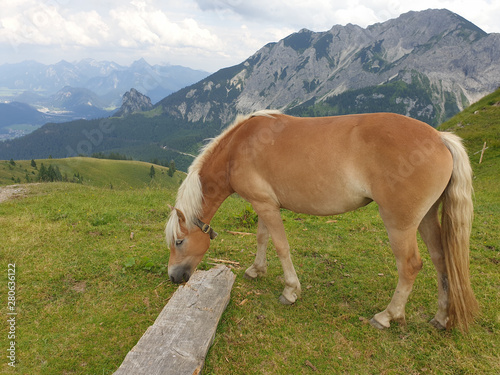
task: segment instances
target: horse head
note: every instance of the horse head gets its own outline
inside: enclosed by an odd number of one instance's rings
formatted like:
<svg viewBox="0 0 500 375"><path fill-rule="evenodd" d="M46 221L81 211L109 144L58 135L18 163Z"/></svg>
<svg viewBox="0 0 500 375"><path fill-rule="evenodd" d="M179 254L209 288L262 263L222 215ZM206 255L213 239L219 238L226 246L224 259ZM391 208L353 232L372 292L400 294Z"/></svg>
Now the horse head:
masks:
<svg viewBox="0 0 500 375"><path fill-rule="evenodd" d="M217 234L209 225L204 223L200 219L195 219L191 222L187 221L183 212L176 208L172 212L167 224L166 233L167 240L170 250L170 256L168 264L168 274L171 281L175 283L181 283L188 280L202 259L209 247L211 239L215 238Z"/></svg>

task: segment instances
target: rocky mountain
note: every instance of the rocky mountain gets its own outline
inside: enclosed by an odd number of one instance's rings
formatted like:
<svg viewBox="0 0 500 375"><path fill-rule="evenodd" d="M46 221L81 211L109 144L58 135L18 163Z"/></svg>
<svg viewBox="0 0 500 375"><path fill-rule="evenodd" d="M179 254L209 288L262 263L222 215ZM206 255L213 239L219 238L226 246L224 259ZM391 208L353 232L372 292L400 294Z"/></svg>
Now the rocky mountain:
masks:
<svg viewBox="0 0 500 375"><path fill-rule="evenodd" d="M90 119L109 116L111 114L109 110L105 110L107 103L90 90L82 88L76 88L67 86L57 92L56 94L52 95L45 101L46 105L54 109L59 109L65 111L70 112L75 114L74 118Z"/></svg>
<svg viewBox="0 0 500 375"><path fill-rule="evenodd" d="M498 87L500 83L500 34L488 34L458 15L446 10L429 10L420 12L409 12L395 19L363 28L355 25L337 26L326 32L314 32L304 29L277 42L266 45L241 64L219 71L197 83L171 95L158 103L167 114L190 122L219 122L226 124L238 113L246 113L265 108L273 108L297 115L324 115L376 111L391 111L405 114L436 125Z"/></svg>
<svg viewBox="0 0 500 375"><path fill-rule="evenodd" d="M150 98L140 93L136 89L132 88L132 89L124 94L122 104L120 110L115 113L114 116L119 117L125 116L133 113L146 111L153 108Z"/></svg>

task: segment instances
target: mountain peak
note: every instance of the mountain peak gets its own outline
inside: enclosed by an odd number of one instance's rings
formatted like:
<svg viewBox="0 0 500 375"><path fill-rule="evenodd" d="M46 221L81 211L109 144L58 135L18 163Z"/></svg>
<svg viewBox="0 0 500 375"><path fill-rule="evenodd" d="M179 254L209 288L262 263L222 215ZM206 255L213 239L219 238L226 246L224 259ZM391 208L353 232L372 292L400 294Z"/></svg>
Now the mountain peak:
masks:
<svg viewBox="0 0 500 375"><path fill-rule="evenodd" d="M172 95L160 102L166 112L190 122L220 122L223 126L238 113L247 113L266 108L274 108L298 115L329 115L362 111L392 110L435 125L496 88L500 83L500 35L486 33L465 19L448 10L431 9L426 11L405 13L397 18L363 28L355 25L335 26L327 32L315 32L303 29L284 38L280 42L268 44L242 63L219 71L203 80ZM368 96L355 97L345 101L345 108L340 113L338 104L327 105L328 101L342 94L370 87ZM389 86L393 90L404 87L406 93L400 96L389 92ZM321 111L305 109L317 106Z"/></svg>
<svg viewBox="0 0 500 375"><path fill-rule="evenodd" d="M147 67L151 67L151 65L143 58L140 59L135 61L131 64L132 69L133 68L138 68Z"/></svg>
<svg viewBox="0 0 500 375"><path fill-rule="evenodd" d="M115 117L120 117L128 115L133 113L145 111L149 110L153 107L150 98L142 94L138 91L133 88L127 92L123 96L121 109L114 114Z"/></svg>

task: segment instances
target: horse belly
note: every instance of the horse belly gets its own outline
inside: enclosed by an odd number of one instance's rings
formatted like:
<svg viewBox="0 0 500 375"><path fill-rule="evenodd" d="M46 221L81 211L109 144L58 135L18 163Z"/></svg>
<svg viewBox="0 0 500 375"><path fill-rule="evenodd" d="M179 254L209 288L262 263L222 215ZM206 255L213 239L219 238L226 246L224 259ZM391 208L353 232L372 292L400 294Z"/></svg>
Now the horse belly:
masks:
<svg viewBox="0 0 500 375"><path fill-rule="evenodd" d="M297 183L274 184L274 189L277 199L281 207L295 212L323 216L334 215L352 211L360 207L364 206L372 201L369 197L369 193L357 179L348 181L341 181L341 179L333 177L330 179L323 175L318 179L303 179Z"/></svg>

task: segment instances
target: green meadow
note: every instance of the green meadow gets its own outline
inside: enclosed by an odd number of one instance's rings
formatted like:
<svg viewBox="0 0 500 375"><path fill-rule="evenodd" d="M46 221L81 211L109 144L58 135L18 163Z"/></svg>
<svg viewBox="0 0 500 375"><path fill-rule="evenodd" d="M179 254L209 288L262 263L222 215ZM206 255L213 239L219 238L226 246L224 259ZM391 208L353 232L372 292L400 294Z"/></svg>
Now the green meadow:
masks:
<svg viewBox="0 0 500 375"><path fill-rule="evenodd" d="M222 260L229 261L237 277L231 293L231 300L219 324L216 336L205 363L204 374L485 374L500 373L500 272L500 144L500 91L499 90L442 126L464 137L474 169L475 217L471 241L471 282L481 307L481 313L467 335L458 331L437 331L428 323L437 310L437 283L435 270L423 243L419 240L424 266L417 279L406 309L407 326L394 325L381 332L368 325L368 319L387 306L397 283L397 271L386 233L375 204L347 214L329 217L315 217L282 211L292 251L292 257L303 289L301 298L292 306L283 306L277 301L283 287L282 269L271 243L268 250L268 275L252 282L243 278L244 270L252 264L255 253L256 218L246 202L236 196L228 197L211 223L219 233L199 267L206 270ZM15 367L10 366L6 353L9 349L8 298L2 297L0 330L1 344L0 374L112 374L145 331L154 321L177 287L168 280L166 265L168 258L163 232L169 212L168 204L174 204L177 188L184 175L180 172L168 177L168 169L155 165L155 178L149 176L151 163L75 158L37 161L37 170L27 161L0 161L0 182L6 184L36 174L42 163L57 165L62 174L83 176L83 183L58 182L22 185L25 192L0 204L0 289L3 296L8 296L8 264L15 264ZM487 145L481 165L479 159L485 140ZM253 233L249 235L234 235L231 231Z"/></svg>
<svg viewBox="0 0 500 375"><path fill-rule="evenodd" d="M154 185L170 189L177 189L182 175L182 173L175 178L168 177L168 168L161 166L138 161L113 160L99 159L84 157L73 157L75 158L34 160L36 167L32 166L31 161L14 161L14 165L11 161L0 161L0 186L2 185L18 183L35 182L40 170L42 164L47 168L52 165L55 169L56 165L60 171L61 175L71 181L77 175L82 177L82 181L86 186L103 187L130 188L141 188ZM153 166L155 174L153 179L150 175L151 166Z"/></svg>

